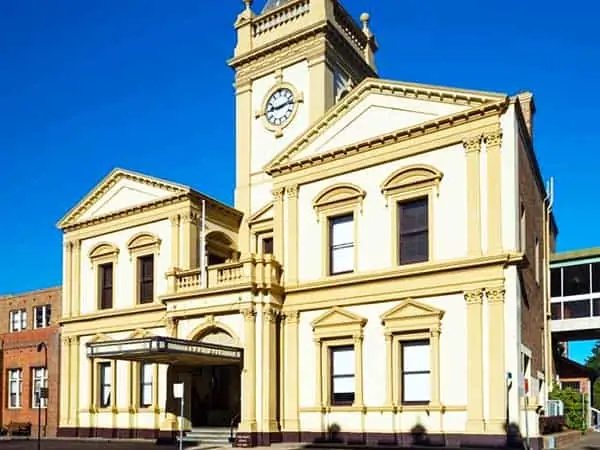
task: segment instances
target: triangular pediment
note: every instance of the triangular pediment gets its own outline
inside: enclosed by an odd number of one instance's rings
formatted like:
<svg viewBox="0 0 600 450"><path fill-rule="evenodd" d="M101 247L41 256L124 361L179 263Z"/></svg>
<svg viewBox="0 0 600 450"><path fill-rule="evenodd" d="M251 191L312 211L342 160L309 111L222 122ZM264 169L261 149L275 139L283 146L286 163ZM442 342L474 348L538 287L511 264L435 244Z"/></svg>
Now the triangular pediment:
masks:
<svg viewBox="0 0 600 450"><path fill-rule="evenodd" d="M431 124L436 121L455 116L489 104L505 100L506 96L501 94L473 91L373 79L367 79L356 87L322 119L314 125L279 154L264 168L268 174L280 167L306 161L314 160L316 156L334 154L348 147L376 139L380 141L391 134L396 135L402 131Z"/></svg>
<svg viewBox="0 0 600 450"><path fill-rule="evenodd" d="M248 221L251 224L265 221L272 220L274 216L273 206L273 202L269 202L254 213L250 217Z"/></svg>
<svg viewBox="0 0 600 450"><path fill-rule="evenodd" d="M353 325L362 326L367 323L367 319L342 308L334 307L316 318L311 324L313 328L338 327Z"/></svg>
<svg viewBox="0 0 600 450"><path fill-rule="evenodd" d="M428 305L410 299L404 301L382 314L381 318L383 322L402 320L412 320L420 318L429 318L439 320L443 317L444 313L443 311Z"/></svg>
<svg viewBox="0 0 600 450"><path fill-rule="evenodd" d="M145 175L121 169L115 169L108 175L87 195L59 222L58 227L63 228L81 222L127 210L179 195L189 193L191 188Z"/></svg>

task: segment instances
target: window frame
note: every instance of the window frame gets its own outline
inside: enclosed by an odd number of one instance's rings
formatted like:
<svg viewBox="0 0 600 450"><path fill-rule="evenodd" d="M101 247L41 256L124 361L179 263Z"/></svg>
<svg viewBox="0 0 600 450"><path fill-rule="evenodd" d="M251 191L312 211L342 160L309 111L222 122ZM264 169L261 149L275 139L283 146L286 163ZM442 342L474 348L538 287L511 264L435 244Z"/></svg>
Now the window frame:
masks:
<svg viewBox="0 0 600 450"><path fill-rule="evenodd" d="M95 285L96 307L98 311L104 311L114 309L118 292L117 283L118 278L117 275L118 270L119 248L111 243L105 242L101 242L91 249L89 256L95 276ZM110 308L102 308L102 284L101 280L102 274L102 266L107 264L112 264L112 300Z"/></svg>
<svg viewBox="0 0 600 450"><path fill-rule="evenodd" d="M313 207L315 211L317 223L321 223L322 271L322 277L327 278L348 275L358 272L359 268L358 264L359 258L359 218L362 214L363 208L363 203L366 193L363 189L355 185L348 183L339 183L330 186L321 191L313 200ZM345 216L351 214L353 218L353 270L337 274L331 274L331 260L330 243L331 235L330 218Z"/></svg>
<svg viewBox="0 0 600 450"><path fill-rule="evenodd" d="M329 374L329 388L328 386L330 402L332 406L348 406L354 403L356 395L356 363L351 374L335 374L334 355L336 351L344 351L351 350L353 354L353 359L356 360L356 349L354 344L349 344L347 345L328 345L328 354L330 367ZM353 398L349 401L343 400L336 400L335 397L334 387L336 378L352 378L355 386L352 394Z"/></svg>
<svg viewBox="0 0 600 450"><path fill-rule="evenodd" d="M137 386L137 396L136 403L140 409L155 409L157 405L158 387L157 383L158 377L158 365L153 363L148 363L140 362L135 364L136 373L134 378L135 382L134 386ZM151 390L151 402L147 404L144 400L144 386L146 386L150 384ZM144 375L143 371L146 366L150 367L151 375L151 383L145 383L143 376Z"/></svg>
<svg viewBox="0 0 600 450"><path fill-rule="evenodd" d="M28 313L27 308L18 308L9 311L9 333L15 333L27 330ZM18 317L19 329L12 328L15 322L13 319L14 315Z"/></svg>
<svg viewBox="0 0 600 450"><path fill-rule="evenodd" d="M403 167L397 170L387 177L380 186L382 194L390 211L391 248L390 255L390 263L392 267L400 267L411 266L415 264L426 264L436 260L434 241L436 237L435 224L435 199L439 196L440 186L444 174L433 166L422 164L416 164ZM428 214L428 261L400 264L400 240L399 207L400 203L411 202L423 198L427 198Z"/></svg>
<svg viewBox="0 0 600 450"><path fill-rule="evenodd" d="M114 361L102 360L96 362L94 365L95 376L94 395L95 402L98 410L106 410L113 409L116 404L115 400L116 384L117 379L116 374L116 365ZM110 367L110 383L105 383L102 368L105 367ZM106 405L103 401L104 388L109 385L109 400Z"/></svg>
<svg viewBox="0 0 600 450"><path fill-rule="evenodd" d="M318 317L311 323L313 330L313 338L315 345L316 389L316 395L315 402L317 407L326 407L335 410L362 410L364 406L363 379L363 333L367 319L339 307L334 307ZM330 353L332 348L350 346L354 347L354 360L355 364L354 379L355 384L354 401L350 404L341 405L333 403L332 386L332 367Z"/></svg>
<svg viewBox="0 0 600 450"><path fill-rule="evenodd" d="M41 366L31 367L31 408L36 409L40 408L43 409L47 409L48 405L48 398L38 399L38 392L36 388L36 382L39 380L41 384L41 388L48 388L49 379L48 372L48 368ZM42 374L39 378L36 374L38 370L42 370ZM40 400L39 407L38 404L38 400Z"/></svg>
<svg viewBox="0 0 600 450"><path fill-rule="evenodd" d="M333 215L327 217L328 224L327 245L327 276L337 276L356 272L357 266L357 240L356 219L354 213L352 212L343 214ZM352 222L353 231L352 242L350 243L339 244L345 246L351 246L353 254L352 269L335 272L333 271L334 261L334 254L335 250L333 242L335 222L339 220Z"/></svg>
<svg viewBox="0 0 600 450"><path fill-rule="evenodd" d="M421 339L403 339L398 341L398 349L400 352L399 358L400 384L400 400L402 405L428 405L431 401L431 379L432 375L431 360L431 339L425 337ZM405 347L420 343L426 343L428 347L428 351L430 358L429 370L425 371L406 371L404 364L404 357ZM430 396L429 400L405 400L405 379L406 375L412 375L410 374L427 375L430 386Z"/></svg>
<svg viewBox="0 0 600 450"><path fill-rule="evenodd" d="M7 407L9 410L14 409L23 409L23 368L8 368L7 371ZM14 393L16 399L15 406L11 405L11 400ZM13 393L12 388L14 382L17 386L17 391ZM15 377L11 376L14 374L18 375Z"/></svg>
<svg viewBox="0 0 600 450"><path fill-rule="evenodd" d="M137 288L136 296L138 304L147 304L155 302L155 292L156 278L155 274L156 270L156 260L154 254L144 254L146 255L141 255L136 258L137 272L137 280L136 284ZM144 270L144 265L146 261L151 261L152 268L151 272L151 276L148 281L145 279ZM150 294L149 298L144 297L144 284L149 282L151 285Z"/></svg>
<svg viewBox="0 0 600 450"><path fill-rule="evenodd" d="M431 250L430 225L430 201L429 196L425 196L421 197L417 197L406 200L399 200L396 204L396 224L397 244L398 248L396 249L398 258L396 262L397 266L406 266L414 264L425 263L431 260ZM411 204L426 201L427 219L427 225L426 230L428 247L427 250L427 257L423 260L416 260L402 261L401 255L402 235L403 233L401 219L402 207L405 205Z"/></svg>
<svg viewBox="0 0 600 450"><path fill-rule="evenodd" d="M159 278L158 273L158 267L160 263L159 254L160 256L161 239L157 236L149 232L144 231L134 235L127 241L127 247L131 264L131 278L134 284L133 289L136 305L148 305L158 302L158 284ZM153 258L152 283L152 297L151 301L141 299L142 290L141 287L142 282L141 266L143 258L151 257Z"/></svg>
<svg viewBox="0 0 600 450"><path fill-rule="evenodd" d="M33 329L37 329L48 328L51 326L52 310L52 304L44 304L42 305L37 305L33 307ZM42 326L37 326L37 314L38 310L42 310L42 316L43 322Z"/></svg>
<svg viewBox="0 0 600 450"><path fill-rule="evenodd" d="M396 408L406 405L416 405L411 402L405 404L403 396L403 370L401 365L402 345L407 342L428 340L430 347L430 401L415 403L420 407L441 407L440 392L441 381L440 366L440 346L441 324L444 312L434 307L409 299L399 303L381 315L381 319L384 326L386 353L386 406Z"/></svg>

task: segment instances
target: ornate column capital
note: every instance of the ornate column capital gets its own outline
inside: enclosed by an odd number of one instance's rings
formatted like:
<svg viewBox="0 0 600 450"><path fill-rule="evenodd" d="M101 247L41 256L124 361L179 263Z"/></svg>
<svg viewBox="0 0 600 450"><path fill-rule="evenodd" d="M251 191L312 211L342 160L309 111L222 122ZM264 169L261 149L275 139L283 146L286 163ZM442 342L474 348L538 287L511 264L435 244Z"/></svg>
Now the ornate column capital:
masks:
<svg viewBox="0 0 600 450"><path fill-rule="evenodd" d="M439 338L439 337L441 333L441 328L440 326L436 326L431 328L430 329L430 337L433 338Z"/></svg>
<svg viewBox="0 0 600 450"><path fill-rule="evenodd" d="M500 147L502 142L502 138L503 134L501 128L496 128L498 129L488 131L484 133L483 137L487 147Z"/></svg>
<svg viewBox="0 0 600 450"><path fill-rule="evenodd" d="M279 311L273 307L267 305L263 310L263 317L266 322L270 323L275 322L279 314Z"/></svg>
<svg viewBox="0 0 600 450"><path fill-rule="evenodd" d="M481 151L481 144L482 136L480 135L476 135L472 136L464 137L462 143L466 153L477 152Z"/></svg>
<svg viewBox="0 0 600 450"><path fill-rule="evenodd" d="M62 340L63 345L68 346L70 346L72 343L72 337L70 336L64 336L63 335Z"/></svg>
<svg viewBox="0 0 600 450"><path fill-rule="evenodd" d="M486 288L486 298L487 296L488 303L504 303L505 299L505 289L502 287L498 287L496 288Z"/></svg>
<svg viewBox="0 0 600 450"><path fill-rule="evenodd" d="M171 224L176 226L180 224L181 217L179 214L175 214L175 215L169 217Z"/></svg>
<svg viewBox="0 0 600 450"><path fill-rule="evenodd" d="M393 338L393 332L389 331L385 331L384 333L385 341L391 341Z"/></svg>
<svg viewBox="0 0 600 450"><path fill-rule="evenodd" d="M272 192L273 201L278 202L282 200L283 198L284 193L285 189L283 188L274 188L276 189L272 189L271 194Z"/></svg>
<svg viewBox="0 0 600 450"><path fill-rule="evenodd" d="M286 312L285 313L285 319L286 323L293 324L298 324L299 322L299 312L297 311L288 311Z"/></svg>
<svg viewBox="0 0 600 450"><path fill-rule="evenodd" d="M483 289L474 289L476 290L465 291L464 294L465 301L467 305L474 304L481 304L483 301Z"/></svg>
<svg viewBox="0 0 600 450"><path fill-rule="evenodd" d="M353 335L353 340L355 345L359 345L362 343L363 339L363 334L361 333L356 333L354 334Z"/></svg>
<svg viewBox="0 0 600 450"><path fill-rule="evenodd" d="M287 197L291 199L293 198L297 198L298 194L299 186L296 184L288 186L286 188Z"/></svg>
<svg viewBox="0 0 600 450"><path fill-rule="evenodd" d="M190 212L185 213L181 216L181 220L186 223L193 224L198 224L200 220L200 215L198 212L194 211L190 211Z"/></svg>
<svg viewBox="0 0 600 450"><path fill-rule="evenodd" d="M252 304L247 306L245 306L240 309L240 312L243 316L245 321L253 321L256 315L256 312Z"/></svg>

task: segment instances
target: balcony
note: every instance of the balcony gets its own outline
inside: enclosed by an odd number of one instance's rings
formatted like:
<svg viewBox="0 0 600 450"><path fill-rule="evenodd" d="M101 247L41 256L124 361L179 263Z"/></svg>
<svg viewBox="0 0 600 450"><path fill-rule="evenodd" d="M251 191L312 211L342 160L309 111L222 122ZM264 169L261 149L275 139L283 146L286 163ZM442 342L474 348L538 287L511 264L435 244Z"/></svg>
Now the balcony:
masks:
<svg viewBox="0 0 600 450"><path fill-rule="evenodd" d="M176 297L182 294L198 293L198 294L230 290L235 291L245 289L259 289L268 290L280 288L282 271L280 264L269 255L262 256L251 256L237 262L220 264L207 266L204 274L205 278L203 283L203 272L201 268L186 270L177 270L167 273L168 287L168 293L166 297Z"/></svg>

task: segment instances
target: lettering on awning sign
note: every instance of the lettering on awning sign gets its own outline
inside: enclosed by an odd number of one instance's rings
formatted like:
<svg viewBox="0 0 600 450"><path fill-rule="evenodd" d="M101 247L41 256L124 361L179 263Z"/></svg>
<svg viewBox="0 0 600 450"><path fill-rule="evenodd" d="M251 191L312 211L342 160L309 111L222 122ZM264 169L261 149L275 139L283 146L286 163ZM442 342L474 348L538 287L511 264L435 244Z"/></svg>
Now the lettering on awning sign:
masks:
<svg viewBox="0 0 600 450"><path fill-rule="evenodd" d="M241 356L241 352L237 350L221 348L217 348L183 344L175 343L169 343L168 346L169 349L190 353L196 353L208 356L221 357L233 359L240 358Z"/></svg>

